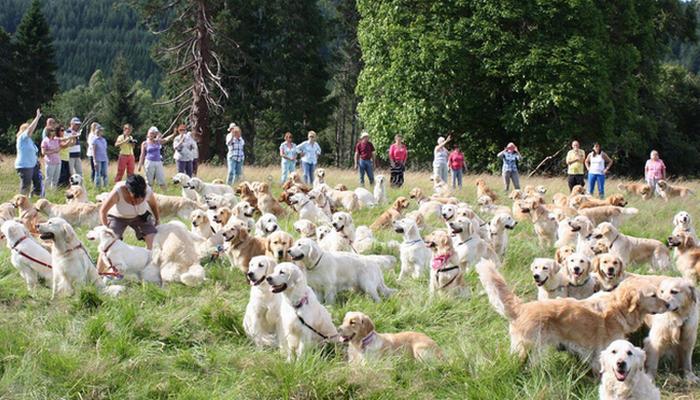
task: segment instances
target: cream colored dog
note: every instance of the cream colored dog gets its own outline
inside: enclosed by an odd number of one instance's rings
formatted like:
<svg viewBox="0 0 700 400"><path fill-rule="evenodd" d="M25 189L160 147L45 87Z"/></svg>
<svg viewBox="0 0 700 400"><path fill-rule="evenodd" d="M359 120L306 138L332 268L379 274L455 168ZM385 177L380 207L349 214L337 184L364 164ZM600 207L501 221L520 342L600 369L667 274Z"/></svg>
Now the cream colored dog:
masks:
<svg viewBox="0 0 700 400"><path fill-rule="evenodd" d="M178 173L172 177L172 182L181 187L181 191L182 197L186 198L190 200L196 201L201 203L203 199L200 198L199 194L195 191L189 188L189 183L190 177L183 173Z"/></svg>
<svg viewBox="0 0 700 400"><path fill-rule="evenodd" d="M200 210L204 208L194 201L180 196L168 196L155 193L155 198L158 205L160 217L161 219L177 217L183 219L188 219L193 211Z"/></svg>
<svg viewBox="0 0 700 400"><path fill-rule="evenodd" d="M29 291L34 292L37 284L41 279L47 286L52 287L53 273L51 263L51 254L42 246L38 243L22 223L13 219L4 222L0 228L2 235L6 240L6 243L11 255L10 260L13 266L17 269L27 285Z"/></svg>
<svg viewBox="0 0 700 400"><path fill-rule="evenodd" d="M655 387L649 376L644 372L645 352L625 340L620 339L614 341L600 354L601 374L601 383L599 389L599 400L661 400L659 389Z"/></svg>
<svg viewBox="0 0 700 400"><path fill-rule="evenodd" d="M150 282L159 285L161 284L160 270L157 266L151 263L151 251L145 248L129 245L119 239L111 229L105 226L98 226L90 230L86 235L86 239L98 242L98 250L103 260L109 268L108 272L122 275L134 277L140 281Z"/></svg>
<svg viewBox="0 0 700 400"><path fill-rule="evenodd" d="M304 219L298 219L293 225L295 231L300 234L302 238L307 238L316 239L316 225L311 221Z"/></svg>
<svg viewBox="0 0 700 400"><path fill-rule="evenodd" d="M388 202L386 192L385 177L382 175L377 175L375 178L375 184L373 192L373 197L375 198L376 204L384 204Z"/></svg>
<svg viewBox="0 0 700 400"><path fill-rule="evenodd" d="M508 231L515 229L517 223L509 213L498 213L493 217L489 223L489 228L492 247L499 256L504 258L508 243Z"/></svg>
<svg viewBox="0 0 700 400"><path fill-rule="evenodd" d="M613 224L605 222L597 226L592 233L592 237L598 240L603 240L608 246L610 254L617 255L622 260L625 265L636 262L650 262L653 268L657 269L666 269L670 268L671 262L668 248L661 242L655 239L637 238L625 235L619 232Z"/></svg>
<svg viewBox="0 0 700 400"><path fill-rule="evenodd" d="M186 188L193 190L198 194L200 199L206 198L206 196L215 194L217 195L234 194L234 190L231 186L224 184L219 184L207 183L196 177L194 177L189 179L188 183L186 184Z"/></svg>
<svg viewBox="0 0 700 400"><path fill-rule="evenodd" d="M81 226L91 228L99 225L99 213L100 205L96 203L51 204L47 199L39 199L35 204L36 209L50 218L60 217L73 226Z"/></svg>
<svg viewBox="0 0 700 400"><path fill-rule="evenodd" d="M454 247L457 253L460 265L465 271L469 266L474 265L482 258L488 259L500 265L500 258L493 248L490 243L482 239L476 231L474 225L470 219L463 217L459 217L449 223L451 233L456 235L453 242Z"/></svg>
<svg viewBox="0 0 700 400"><path fill-rule="evenodd" d="M400 246L400 253L401 267L398 280L409 274L414 278L418 278L424 273L430 270L431 257L431 253L422 238L415 220L408 218L404 218L393 222L394 231L403 235L403 241Z"/></svg>
<svg viewBox="0 0 700 400"><path fill-rule="evenodd" d="M258 237L267 237L271 234L278 231L280 229L277 218L274 214L268 213L264 213L258 220L255 224L255 235Z"/></svg>
<svg viewBox="0 0 700 400"><path fill-rule="evenodd" d="M534 281L538 289L537 299L541 300L559 298L564 298L568 296L567 288L569 283L565 274L561 269L560 265L553 259L545 258L535 258L530 266Z"/></svg>
<svg viewBox="0 0 700 400"><path fill-rule="evenodd" d="M347 312L342 324L338 329L338 333L341 342L349 343L348 357L350 363L365 364L366 360L389 355L407 355L415 360L426 361L437 358L442 358L442 353L439 347L431 338L424 334L416 332L384 333L377 333L373 322L368 316L360 312Z"/></svg>
<svg viewBox="0 0 700 400"><path fill-rule="evenodd" d="M249 299L243 319L243 327L248 337L258 346L277 346L282 337L280 315L281 296L272 293L266 279L273 274L276 263L272 258L265 256L257 256L251 259L248 268L247 278L251 286Z"/></svg>
<svg viewBox="0 0 700 400"><path fill-rule="evenodd" d="M591 275L591 260L586 256L579 253L574 253L566 258L564 271L568 281L567 288L567 296L577 299L583 299L587 298L596 292L598 288L596 280Z"/></svg>
<svg viewBox="0 0 700 400"><path fill-rule="evenodd" d="M299 215L299 219L307 219L317 224L322 223L329 223L331 218L322 211L306 194L300 192L295 194L290 197L289 201L292 205Z"/></svg>
<svg viewBox="0 0 700 400"><path fill-rule="evenodd" d="M161 271L161 278L163 282L180 282L188 286L197 286L203 283L205 279L205 272L199 261L199 254L195 246L196 239L181 222L171 222L166 224L162 224L157 227L158 231L154 237L151 255L152 261Z"/></svg>

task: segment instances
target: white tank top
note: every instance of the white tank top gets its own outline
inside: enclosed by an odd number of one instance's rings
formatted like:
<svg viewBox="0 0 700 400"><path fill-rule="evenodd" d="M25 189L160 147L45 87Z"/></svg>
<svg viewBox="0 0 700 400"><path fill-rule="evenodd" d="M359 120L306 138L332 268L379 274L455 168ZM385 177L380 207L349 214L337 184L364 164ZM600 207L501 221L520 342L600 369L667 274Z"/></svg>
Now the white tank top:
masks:
<svg viewBox="0 0 700 400"><path fill-rule="evenodd" d="M146 213L146 212L151 210L145 198L141 203L135 205L128 203L122 194L122 190L125 186L125 182L122 181L115 184L113 191L117 193L117 203L108 210L108 215L123 218L135 218ZM151 189L147 186L146 193L146 199L151 193Z"/></svg>
<svg viewBox="0 0 700 400"><path fill-rule="evenodd" d="M597 155L592 152L589 161L590 166L589 173L593 174L597 174L601 175L604 174L605 166L605 160L603 156L603 152Z"/></svg>

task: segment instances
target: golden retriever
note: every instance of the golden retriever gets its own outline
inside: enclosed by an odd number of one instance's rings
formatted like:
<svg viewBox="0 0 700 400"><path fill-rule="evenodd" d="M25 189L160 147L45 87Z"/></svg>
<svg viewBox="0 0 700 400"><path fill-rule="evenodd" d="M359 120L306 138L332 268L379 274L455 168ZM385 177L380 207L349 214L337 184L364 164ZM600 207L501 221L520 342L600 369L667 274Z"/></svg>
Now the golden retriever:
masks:
<svg viewBox="0 0 700 400"><path fill-rule="evenodd" d="M552 246L555 242L558 224L555 218L551 217L549 212L545 208L537 199L527 199L519 202L520 211L526 215L529 215L531 220L533 223L535 232L537 235L540 246Z"/></svg>
<svg viewBox="0 0 700 400"><path fill-rule="evenodd" d="M268 238L255 237L250 234L247 228L239 224L233 224L227 227L222 231L225 241L224 250L231 263L232 267L238 267L243 273L247 274L250 260L255 256L266 255Z"/></svg>
<svg viewBox="0 0 700 400"><path fill-rule="evenodd" d="M161 220L168 218L173 218L177 217L183 219L189 219L193 211L203 209L196 201L179 196L173 196L163 195L155 193L154 195L159 209L159 213Z"/></svg>
<svg viewBox="0 0 700 400"><path fill-rule="evenodd" d="M617 288L630 274L625 271L625 263L618 257L611 254L604 253L596 256L592 260L592 272L597 282L599 289L606 292L609 292Z"/></svg>
<svg viewBox="0 0 700 400"><path fill-rule="evenodd" d="M618 194L616 194L609 196L604 200L596 199L591 197L579 205L578 209L594 208L595 207L610 205L612 206L625 207L628 203L622 195Z"/></svg>
<svg viewBox="0 0 700 400"><path fill-rule="evenodd" d="M597 226L591 234L594 239L599 240L603 240L608 247L610 253L619 257L625 265L636 262L650 262L651 266L656 269L669 269L671 264L670 253L667 247L661 242L655 239L639 238L634 237L623 234L612 224L608 222L604 222Z"/></svg>
<svg viewBox="0 0 700 400"><path fill-rule="evenodd" d="M670 198L679 197L684 198L691 194L695 193L689 188L685 186L673 185L664 180L660 180L657 184L659 193L662 198L667 202Z"/></svg>
<svg viewBox="0 0 700 400"><path fill-rule="evenodd" d="M555 252L555 256L554 258L557 263L561 265L563 265L565 261L568 256L573 254L576 252L576 248L572 246L568 245L564 246L562 246L558 248Z"/></svg>
<svg viewBox="0 0 700 400"><path fill-rule="evenodd" d="M238 183L235 192L243 201L247 201L251 206L257 209L257 197L254 191L249 183L245 181Z"/></svg>
<svg viewBox="0 0 700 400"><path fill-rule="evenodd" d="M292 261L288 253L289 249L294 245L294 238L286 232L278 230L267 236L266 251L266 256L272 258L277 263L288 261Z"/></svg>
<svg viewBox="0 0 700 400"><path fill-rule="evenodd" d="M377 230L390 227L394 221L400 218L404 209L406 209L409 205L409 200L405 197L402 196L397 198L394 202L391 207L381 214L370 227L373 230Z"/></svg>
<svg viewBox="0 0 700 400"><path fill-rule="evenodd" d="M700 247L698 247L691 234L684 232L679 232L668 238L669 246L673 247L678 250L679 255L676 261L676 266L677 268L684 278L697 285L700 274Z"/></svg>
<svg viewBox="0 0 700 400"><path fill-rule="evenodd" d="M359 312L346 312L342 325L338 329L338 334L341 342L349 343L348 357L350 363L364 364L367 359L389 355L399 355L404 354L416 360L427 361L436 358L442 358L442 352L436 343L425 334L416 332L384 333L376 333L373 321L366 314Z"/></svg>
<svg viewBox="0 0 700 400"><path fill-rule="evenodd" d="M66 190L65 193L66 203L85 203L89 202L87 193L86 189L82 186L78 185L73 185Z"/></svg>
<svg viewBox="0 0 700 400"><path fill-rule="evenodd" d="M584 299L594 294L597 290L597 281L591 277L591 262L588 257L579 253L574 253L566 258L564 266L564 271L568 281L567 288L567 296L577 299Z"/></svg>
<svg viewBox="0 0 700 400"><path fill-rule="evenodd" d="M600 354L601 376L601 383L599 389L599 400L620 400L624 399L635 400L661 400L659 389L655 387L651 379L644 371L645 357L644 351L625 340L619 339L609 344L605 350Z"/></svg>
<svg viewBox="0 0 700 400"><path fill-rule="evenodd" d="M511 352L525 359L533 348L563 345L583 358L589 360L594 373L599 373L598 355L614 340L624 338L641 327L647 314L667 312L668 302L659 299L653 286L621 287L611 293L607 309L602 312L596 311L583 301L569 298L542 300L525 303L511 291L493 263L483 259L476 267L480 280L486 291L490 302L497 312L508 320L510 326Z"/></svg>
<svg viewBox="0 0 700 400"><path fill-rule="evenodd" d="M588 217L594 225L597 225L604 222L609 222L615 226L620 226L625 219L638 214L639 210L631 207L603 206L589 208L579 210L579 214Z"/></svg>
<svg viewBox="0 0 700 400"><path fill-rule="evenodd" d="M50 218L59 217L65 220L72 226L83 226L89 228L93 228L99 224L99 214L100 204L94 203L53 204L45 199L39 199L35 205L36 209Z"/></svg>
<svg viewBox="0 0 700 400"><path fill-rule="evenodd" d="M258 185L257 189L254 193L257 199L257 207L261 213L269 213L273 214L278 217L281 217L287 214L287 212L280 204L271 194L270 187L268 183L263 182Z"/></svg>
<svg viewBox="0 0 700 400"><path fill-rule="evenodd" d="M646 183L630 182L632 183L619 183L617 186L618 190L631 194L637 195L641 197L645 200L650 200L653 194L653 189Z"/></svg>
<svg viewBox="0 0 700 400"><path fill-rule="evenodd" d="M543 258L535 258L529 267L538 290L537 300L541 300L567 297L567 290L568 282L566 276L561 270L560 264L553 259Z"/></svg>
<svg viewBox="0 0 700 400"><path fill-rule="evenodd" d="M475 181L476 189L476 199L480 198L483 196L487 196L491 198L494 203L498 200L498 195L492 189L488 187L484 179L480 178Z"/></svg>
<svg viewBox="0 0 700 400"><path fill-rule="evenodd" d="M31 202L27 196L19 194L14 196L11 202L14 207L19 210L19 218L27 229L33 234L38 234L37 227L36 229L37 224L43 220L40 216L35 206L31 204Z"/></svg>
<svg viewBox="0 0 700 400"><path fill-rule="evenodd" d="M436 230L425 238L426 245L430 248L433 254L431 262L430 281L429 289L431 295L437 292L453 293L457 295L469 295L469 289L466 285L463 274L464 270L459 265L460 261L453 246L452 239L446 231L442 230Z"/></svg>

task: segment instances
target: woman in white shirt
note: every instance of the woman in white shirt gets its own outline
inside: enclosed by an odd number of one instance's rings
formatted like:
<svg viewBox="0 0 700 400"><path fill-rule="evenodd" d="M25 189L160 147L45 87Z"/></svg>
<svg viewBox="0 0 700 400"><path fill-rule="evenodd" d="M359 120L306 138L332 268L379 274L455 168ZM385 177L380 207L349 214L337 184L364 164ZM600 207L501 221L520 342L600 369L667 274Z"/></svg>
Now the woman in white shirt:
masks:
<svg viewBox="0 0 700 400"><path fill-rule="evenodd" d="M447 139L440 137L438 138L437 143L434 149L434 154L433 169L434 175L439 176L443 182L447 182L448 176L448 159L449 153L445 146L449 143L451 139L451 135L448 135Z"/></svg>
<svg viewBox="0 0 700 400"><path fill-rule="evenodd" d="M309 131L308 136L308 140L301 143L297 148L298 152L301 154L301 158L304 175L304 180L307 184L312 185L314 177L314 172L318 161L318 157L321 153L321 149L319 145L316 141L318 135L313 131Z"/></svg>
<svg viewBox="0 0 700 400"><path fill-rule="evenodd" d="M180 124L177 129L177 135L173 141L173 146L175 151L174 158L176 160L178 173L184 173L190 177L193 177L193 161L195 153L196 145L193 138L187 133L185 124Z"/></svg>
<svg viewBox="0 0 700 400"><path fill-rule="evenodd" d="M591 196L594 190L594 186L597 182L598 186L599 198L604 198L605 177L613 163L612 159L608 157L606 153L602 151L599 143L595 143L592 152L588 154L585 160L585 165L588 172L588 191Z"/></svg>

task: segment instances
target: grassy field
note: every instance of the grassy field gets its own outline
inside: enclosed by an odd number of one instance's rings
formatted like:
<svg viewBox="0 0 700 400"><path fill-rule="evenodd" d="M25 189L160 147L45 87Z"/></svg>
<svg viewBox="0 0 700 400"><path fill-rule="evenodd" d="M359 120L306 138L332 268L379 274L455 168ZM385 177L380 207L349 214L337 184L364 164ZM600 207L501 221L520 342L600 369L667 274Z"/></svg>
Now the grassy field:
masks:
<svg viewBox="0 0 700 400"><path fill-rule="evenodd" d="M246 337L241 324L250 289L240 271L231 269L226 260L205 265L208 279L203 287L189 288L175 283L166 287L131 285L121 298L105 298L88 287L72 298L49 302L50 290L42 287L33 297L10 262L7 248L0 250L0 399L155 399L365 399L597 399L597 382L590 374L586 365L564 352L550 351L538 365L524 366L510 355L506 321L496 314L481 292L475 272L470 272L467 279L475 294L470 299L437 297L429 300L427 278L397 282L398 267L385 275L388 286L400 289L395 296L377 305L362 295L343 294L336 305L328 307L337 325L348 310L363 311L373 318L379 332L414 330L428 334L440 344L448 358L438 365L422 365L403 359L390 359L361 368L349 368L341 345L311 352L297 363L287 364L277 350L256 348ZM525 299L536 298L528 267L534 256L552 257L554 249L540 249L530 223L520 223L511 237L503 270L510 285ZM665 202L632 198L630 204L642 212L623 226L623 233L665 240L670 232L672 215L683 209L700 219L700 208L696 198ZM700 399L700 387L688 387L664 365L657 380L666 398ZM17 192L18 180L7 158L0 173L0 201L6 201ZM389 190L390 200L414 187L430 188L427 174L408 173L403 190ZM331 184L342 183L354 188L358 179L352 170L331 170L327 175ZM257 169L246 167L247 180L279 179L279 168ZM552 193L565 190L565 179L522 179L524 184L544 184ZM468 176L459 197L474 205L474 176ZM354 215L356 225L369 224L381 211L377 209L358 212ZM200 167L200 176L208 180L226 177L224 168ZM380 240L401 240L399 234L385 231L375 233ZM499 177L489 176L487 180L493 188L502 188ZM48 193L49 200L62 202L62 193ZM610 194L617 192L615 179L606 184ZM94 243L85 241L94 259L97 253ZM648 272L648 266L633 266L635 272ZM700 354L696 348L695 369L699 368ZM170 186L167 193L177 194L180 190ZM292 218L282 223L291 231ZM687 183L700 192L699 182ZM85 229L77 230L84 240ZM642 336L633 338L639 346ZM134 244L133 235L125 240Z"/></svg>

